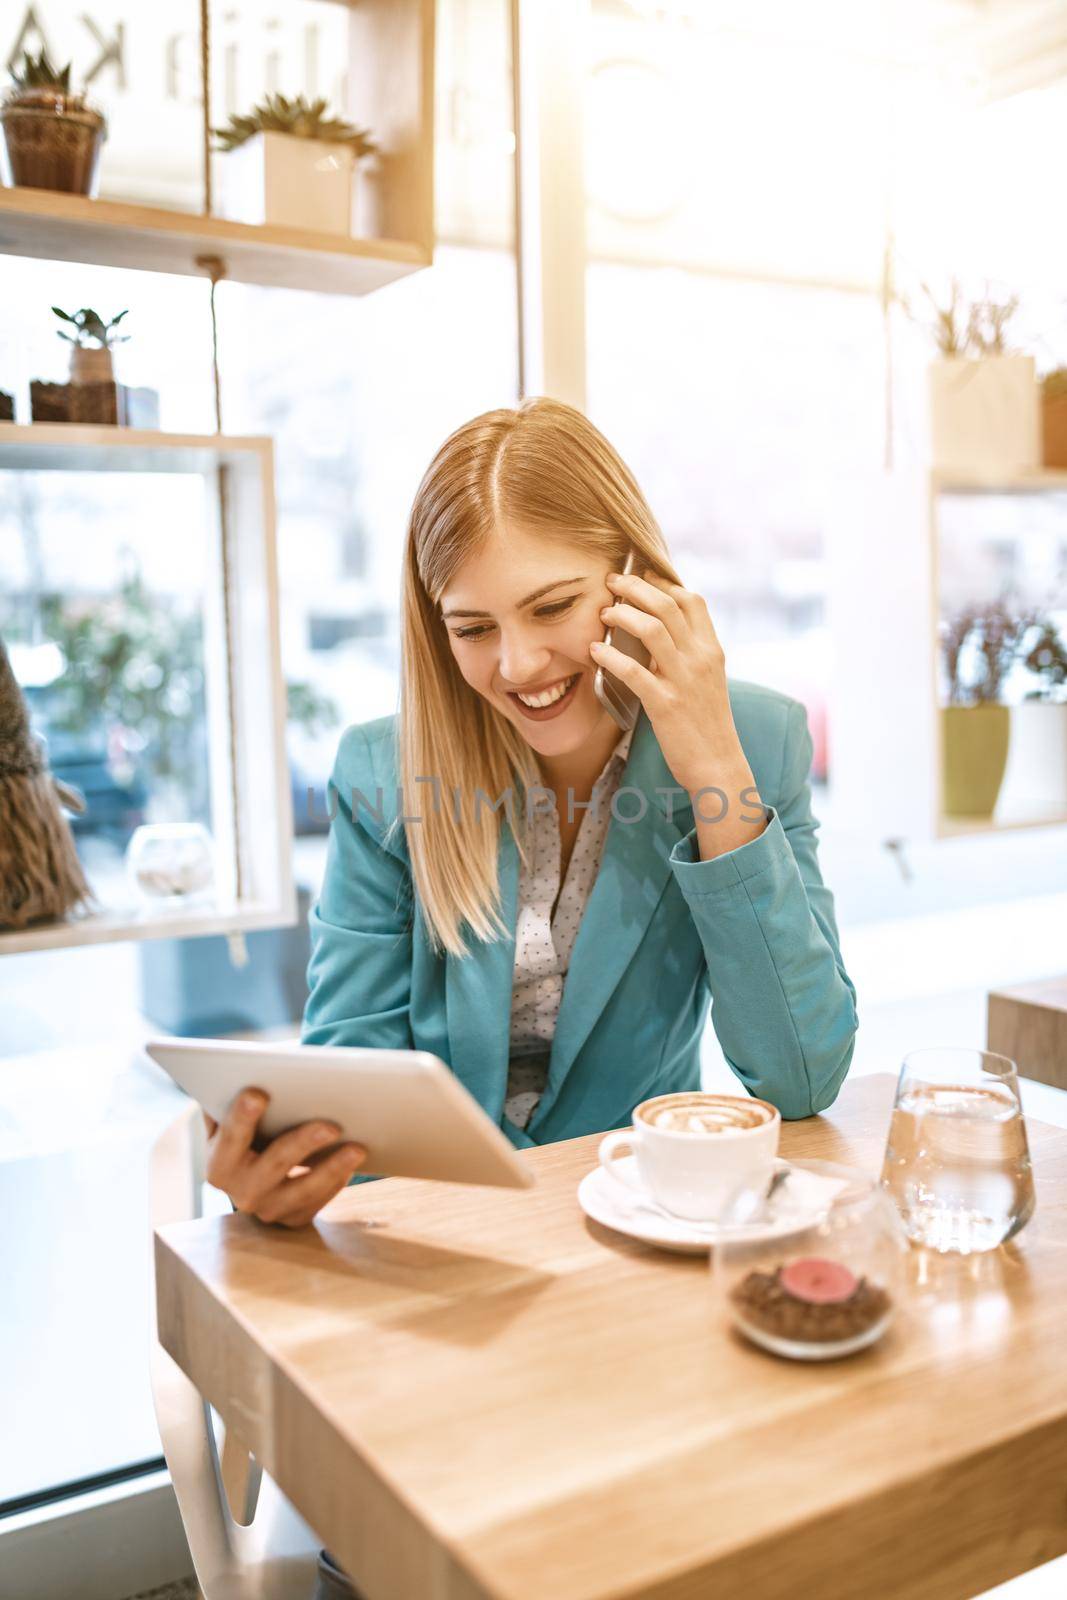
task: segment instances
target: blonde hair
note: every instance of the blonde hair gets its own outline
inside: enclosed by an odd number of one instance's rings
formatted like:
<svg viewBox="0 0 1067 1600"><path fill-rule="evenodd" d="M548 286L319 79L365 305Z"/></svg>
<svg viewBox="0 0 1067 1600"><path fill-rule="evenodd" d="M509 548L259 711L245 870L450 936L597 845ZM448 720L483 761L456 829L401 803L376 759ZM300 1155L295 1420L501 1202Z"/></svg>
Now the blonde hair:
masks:
<svg viewBox="0 0 1067 1600"><path fill-rule="evenodd" d="M517 407L486 412L457 429L439 449L419 485L410 515L402 574L401 669L397 761L403 804L386 835L404 825L414 884L433 948L461 956L469 952L462 924L480 940L511 936L501 917L498 872L501 816L491 802L541 780L534 753L513 724L465 681L454 658L438 603L459 568L495 534L506 538L509 524L605 556L618 571L632 546L643 566L679 582L661 531L633 475L607 440L578 410L548 398L530 398ZM515 825L514 807L506 807L520 852L526 860L525 827ZM480 790L488 803L465 805L458 820L453 794L465 801ZM423 803L428 790L435 804Z"/></svg>

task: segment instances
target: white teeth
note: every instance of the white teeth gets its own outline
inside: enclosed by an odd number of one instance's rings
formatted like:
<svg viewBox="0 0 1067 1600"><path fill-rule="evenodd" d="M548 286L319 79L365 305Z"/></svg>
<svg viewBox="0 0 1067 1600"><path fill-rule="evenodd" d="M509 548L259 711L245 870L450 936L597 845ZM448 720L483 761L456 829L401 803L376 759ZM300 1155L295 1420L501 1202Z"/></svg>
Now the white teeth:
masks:
<svg viewBox="0 0 1067 1600"><path fill-rule="evenodd" d="M566 694L577 676L576 674L553 689L549 689L535 696L517 695L522 703L533 708L542 708L552 704Z"/></svg>

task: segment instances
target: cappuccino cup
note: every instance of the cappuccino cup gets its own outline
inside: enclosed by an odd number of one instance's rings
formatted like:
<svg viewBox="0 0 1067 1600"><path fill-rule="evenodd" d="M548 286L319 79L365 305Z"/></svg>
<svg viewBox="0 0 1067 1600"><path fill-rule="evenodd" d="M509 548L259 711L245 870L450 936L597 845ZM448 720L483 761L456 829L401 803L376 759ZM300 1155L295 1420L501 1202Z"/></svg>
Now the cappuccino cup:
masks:
<svg viewBox="0 0 1067 1600"><path fill-rule="evenodd" d="M633 1113L633 1128L608 1133L599 1146L599 1160L608 1174L631 1193L655 1200L661 1207L684 1220L729 1222L739 1206L744 1210L754 1196L760 1200L767 1193L774 1171L781 1125L780 1112L767 1101L746 1097L694 1091L662 1095L640 1103ZM618 1166L618 1156L625 1151L633 1152L636 1171Z"/></svg>

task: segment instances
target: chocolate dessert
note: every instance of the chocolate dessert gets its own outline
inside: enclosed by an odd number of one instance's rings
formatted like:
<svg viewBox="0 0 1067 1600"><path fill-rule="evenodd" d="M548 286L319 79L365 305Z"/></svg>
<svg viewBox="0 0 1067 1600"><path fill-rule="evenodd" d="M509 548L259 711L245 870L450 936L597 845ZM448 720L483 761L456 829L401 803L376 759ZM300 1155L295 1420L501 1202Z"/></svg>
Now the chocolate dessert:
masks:
<svg viewBox="0 0 1067 1600"><path fill-rule="evenodd" d="M774 1337L791 1341L824 1344L851 1340L867 1332L886 1317L892 1304L888 1292L865 1277L858 1278L838 1263L809 1260L780 1265L773 1271L751 1271L735 1285L729 1296L742 1321Z"/></svg>

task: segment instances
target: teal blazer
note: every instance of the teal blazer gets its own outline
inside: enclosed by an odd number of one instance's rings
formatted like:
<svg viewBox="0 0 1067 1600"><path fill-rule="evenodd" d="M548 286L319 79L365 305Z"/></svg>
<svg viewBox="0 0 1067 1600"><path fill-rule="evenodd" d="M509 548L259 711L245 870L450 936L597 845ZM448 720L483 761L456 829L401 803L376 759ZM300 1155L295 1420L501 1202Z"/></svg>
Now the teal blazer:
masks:
<svg viewBox="0 0 1067 1600"><path fill-rule="evenodd" d="M738 679L728 686L735 725L770 820L761 836L713 860L700 861L691 806L671 774L646 714L640 711L619 788L642 790L648 809L634 793L621 797L608 829L601 862L573 947L552 1045L546 1091L525 1131L504 1117L519 869L516 841L502 812L499 863L502 913L511 938L477 943L463 959L432 954L412 879L403 830L387 849L381 833L396 810L395 715L346 729L327 789L331 822L323 884L310 913L309 993L300 1037L304 1043L426 1050L441 1058L520 1149L630 1124L632 1109L648 1096L700 1086L700 1045L708 1011L727 1061L746 1089L778 1106L784 1118L804 1118L831 1105L849 1068L857 1026L855 990L842 962L831 894L821 879L809 784L812 744L802 704L778 692Z"/></svg>

